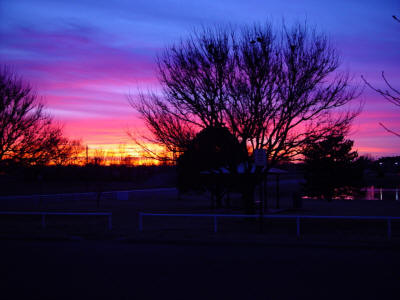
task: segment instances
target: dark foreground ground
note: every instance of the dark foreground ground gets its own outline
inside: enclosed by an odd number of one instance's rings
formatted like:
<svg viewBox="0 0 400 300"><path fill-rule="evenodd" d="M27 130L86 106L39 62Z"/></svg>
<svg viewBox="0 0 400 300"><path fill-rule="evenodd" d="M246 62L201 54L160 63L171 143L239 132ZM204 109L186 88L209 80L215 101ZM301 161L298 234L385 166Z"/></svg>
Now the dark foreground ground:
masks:
<svg viewBox="0 0 400 300"><path fill-rule="evenodd" d="M77 241L73 242L13 241L1 241L1 299L8 299L400 299L400 255L396 249L380 248L323 247L293 247L252 245L162 244L143 244L124 242Z"/></svg>
<svg viewBox="0 0 400 300"><path fill-rule="evenodd" d="M212 219L195 219L188 217L147 217L143 219L143 233L138 228L138 212L187 213L210 213L233 214L242 212L233 200L233 208L211 209L208 195L187 194L180 200L174 188L130 192L128 200L118 200L118 195L102 197L98 203L95 197L72 196L18 197L5 198L0 203L1 211L105 211L113 213L113 229L108 231L105 217L47 217L45 229L41 228L40 216L1 216L0 221L0 299L273 299L400 299L400 222L392 222L392 240L387 240L387 225L385 221L301 221L301 239L296 239L296 223L292 220L266 220L262 233L257 219L226 219L218 221L218 233L214 233ZM390 198L388 201L334 201L330 203L314 200L305 200L301 209L270 212L275 214L372 216L400 216L400 202ZM282 187L282 202L294 186L289 179Z"/></svg>

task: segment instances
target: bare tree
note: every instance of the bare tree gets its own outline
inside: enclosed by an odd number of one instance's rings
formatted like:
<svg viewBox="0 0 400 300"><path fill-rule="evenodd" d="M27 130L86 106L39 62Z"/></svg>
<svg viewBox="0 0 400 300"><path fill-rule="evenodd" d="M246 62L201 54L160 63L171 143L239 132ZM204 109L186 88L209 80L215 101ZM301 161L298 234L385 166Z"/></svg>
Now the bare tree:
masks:
<svg viewBox="0 0 400 300"><path fill-rule="evenodd" d="M338 55L325 36L309 29L304 25L296 25L289 29L284 27L280 34L274 34L271 26L247 28L233 48L235 55L235 75L230 80L230 90L234 97L230 97L231 104L227 112L230 127L239 129L238 137L243 141L250 143L253 149L266 149L269 165L273 165L279 161L296 157L304 146L319 140L328 133L334 131L342 131L349 126L352 119L356 116L356 112L348 112L334 115L335 109L345 105L355 98L357 91L349 86L350 80L348 74L336 72L339 66Z"/></svg>
<svg viewBox="0 0 400 300"><path fill-rule="evenodd" d="M194 33L187 39L166 49L158 58L158 73L162 91L162 95L154 93L143 94L137 99L129 98L132 105L139 111L152 135L150 141L165 146L168 151L184 152L189 142L202 128L226 126L250 152L256 149L266 149L270 167L284 159L296 157L305 144L319 140L329 132L339 131L347 127L358 112L349 112L339 113L337 109L344 106L356 97L356 90L350 86L349 75L337 72L340 64L338 55L324 35L311 30L305 25L297 25L290 28L283 26L282 30L276 33L270 24L261 26L245 27L240 30L216 28L206 29Z"/></svg>
<svg viewBox="0 0 400 300"><path fill-rule="evenodd" d="M52 118L44 112L44 107L37 95L29 84L25 83L21 78L15 75L8 67L4 66L0 69L0 162L7 160L27 164L44 164L48 163L57 156L61 146L69 142L63 137L61 127L54 125ZM63 155L65 157L65 150Z"/></svg>
<svg viewBox="0 0 400 300"><path fill-rule="evenodd" d="M106 152L104 150L100 149L95 149L92 160L93 165L98 166L104 165L106 162Z"/></svg>
<svg viewBox="0 0 400 300"><path fill-rule="evenodd" d="M384 71L382 71L381 76L386 85L386 89L382 89L376 88L369 83L364 77L365 76L361 76L366 85L381 95L385 99L395 105L400 107L400 90L393 87L387 79L384 73ZM378 123L387 131L399 137L400 137L400 134L388 128L382 123ZM393 19L400 23L400 19L393 15Z"/></svg>
<svg viewBox="0 0 400 300"><path fill-rule="evenodd" d="M56 164L54 165L63 166L73 164L77 162L79 155L83 152L85 148L79 140L70 140L62 136L60 131L60 135L57 140L53 144L53 148L52 146L51 153L50 162Z"/></svg>
<svg viewBox="0 0 400 300"><path fill-rule="evenodd" d="M185 120L181 120L179 116L174 113L168 105L159 99L155 94L145 95L142 94L138 103L131 96L129 99L130 103L139 111L146 124L151 136L143 135L130 131L128 133L135 143L142 149L141 154L146 158L155 159L161 161L170 161L176 152L180 153L184 152L195 135L194 125L189 121ZM159 146L158 148L165 148L165 151L156 151L153 146L148 145L155 145Z"/></svg>

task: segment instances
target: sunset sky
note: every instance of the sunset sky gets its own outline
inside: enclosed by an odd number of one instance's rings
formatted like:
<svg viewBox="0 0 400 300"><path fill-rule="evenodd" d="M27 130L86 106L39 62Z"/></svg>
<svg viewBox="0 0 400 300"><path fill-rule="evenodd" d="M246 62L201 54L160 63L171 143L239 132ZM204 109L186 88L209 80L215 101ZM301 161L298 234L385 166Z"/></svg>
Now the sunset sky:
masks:
<svg viewBox="0 0 400 300"><path fill-rule="evenodd" d="M56 120L63 124L67 135L75 139L80 139L91 147L111 148L131 141L125 132L130 128L142 128L143 124L127 101L127 94L136 94L139 89L157 88L158 83L155 74L155 55L165 46L185 37L192 29L203 25L226 24L242 25L270 20L278 25L284 20L289 24L295 21L306 21L329 35L342 57L342 69L347 70L353 75L355 82L362 82L360 76L364 75L370 83L379 88L385 87L380 75L383 69L394 87L400 88L400 24L393 19L392 15L400 16L400 0L369 0L303 1L294 0L268 1L225 1L210 0L194 1L145 0L96 1L80 0L57 1L51 0L0 0L0 62L11 66L37 89ZM369 88L365 88L361 98L365 103L363 111L354 123L351 136L359 153L376 156L400 154L400 139L384 130L378 123L383 121L387 127L400 131L400 109L382 98Z"/></svg>

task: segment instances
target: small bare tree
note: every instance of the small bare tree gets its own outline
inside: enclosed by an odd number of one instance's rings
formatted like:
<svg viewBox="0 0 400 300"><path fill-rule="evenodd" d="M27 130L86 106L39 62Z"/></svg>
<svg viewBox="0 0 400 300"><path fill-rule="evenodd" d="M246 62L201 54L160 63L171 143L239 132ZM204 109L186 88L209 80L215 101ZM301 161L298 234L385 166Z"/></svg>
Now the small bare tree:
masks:
<svg viewBox="0 0 400 300"><path fill-rule="evenodd" d="M50 162L56 165L61 166L69 165L77 163L79 155L83 152L85 148L79 140L70 140L60 135L53 145L51 152L51 160Z"/></svg>
<svg viewBox="0 0 400 300"><path fill-rule="evenodd" d="M106 162L106 152L104 150L100 149L95 149L92 159L92 161L93 165L97 166L101 166L105 164Z"/></svg>
<svg viewBox="0 0 400 300"><path fill-rule="evenodd" d="M64 160L66 155L65 150L59 148L70 142L63 137L61 128L54 125L52 118L44 112L44 107L37 95L29 84L25 83L7 67L3 66L0 70L0 162L7 160L27 164L44 164L48 163L54 159L59 160L58 156L63 152Z"/></svg>
<svg viewBox="0 0 400 300"><path fill-rule="evenodd" d="M340 64L337 52L330 45L325 35L319 34L303 25L298 25L288 28L284 26L280 32L275 32L270 24L261 26L245 27L240 30L213 28L207 28L195 33L179 43L167 48L158 58L158 72L162 93L141 94L138 100L130 96L130 102L140 113L153 137L147 137L148 141L164 146L168 151L180 153L185 151L190 141L202 128L226 126L250 152L256 149L265 149L268 156L269 167L284 159L296 157L307 143L318 141L329 132L342 130L347 127L358 112L339 112L338 108L342 108L357 96L356 89L351 87L349 76L337 71Z"/></svg>

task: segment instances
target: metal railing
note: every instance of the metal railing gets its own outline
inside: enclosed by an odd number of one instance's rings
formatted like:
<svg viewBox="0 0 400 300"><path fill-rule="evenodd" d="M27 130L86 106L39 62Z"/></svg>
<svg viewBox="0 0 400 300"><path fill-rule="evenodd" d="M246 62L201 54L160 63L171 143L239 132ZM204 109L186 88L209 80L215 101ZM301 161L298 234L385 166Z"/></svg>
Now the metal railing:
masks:
<svg viewBox="0 0 400 300"><path fill-rule="evenodd" d="M300 238L300 219L333 219L344 220L342 219L351 220L380 220L387 221L387 237L389 241L392 236L391 220L400 220L400 217L386 216L327 216L305 215L262 215L262 218L267 219L296 219L296 224L297 230L296 232L297 238ZM158 216L162 217L166 216L171 217L187 217L208 218L212 218L214 226L214 233L218 232L218 218L253 218L255 219L260 218L260 215L230 214L181 214L153 213L149 213L139 212L139 231L143 231L143 216Z"/></svg>
<svg viewBox="0 0 400 300"><path fill-rule="evenodd" d="M0 215L41 215L41 225L44 230L46 227L46 218L44 218L48 215L54 215L73 216L107 216L108 222L107 221L107 226L108 230L112 230L112 213L110 212L32 212L12 211L0 211Z"/></svg>

